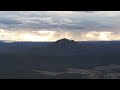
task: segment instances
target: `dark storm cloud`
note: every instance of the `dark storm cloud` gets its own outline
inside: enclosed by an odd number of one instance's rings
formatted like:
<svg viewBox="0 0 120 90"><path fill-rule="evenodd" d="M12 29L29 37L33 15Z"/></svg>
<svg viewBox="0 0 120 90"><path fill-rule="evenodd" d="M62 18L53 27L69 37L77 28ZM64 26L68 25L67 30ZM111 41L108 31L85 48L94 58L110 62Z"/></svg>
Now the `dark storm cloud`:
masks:
<svg viewBox="0 0 120 90"><path fill-rule="evenodd" d="M23 24L19 25L19 27L17 25L17 28L21 29L19 28L23 29L30 29L28 28L36 30L35 29L37 30L44 29L56 29L57 31L58 27L60 29L70 29L68 30L77 29L84 29L84 27L76 25L72 24L74 25L70 24L55 24L41 23L42 24L36 23L31 23L27 24Z"/></svg>
<svg viewBox="0 0 120 90"><path fill-rule="evenodd" d="M57 31L58 27L60 29L74 30L85 31L90 31L94 30L95 27L97 31L107 30L116 26L116 24L119 28L120 19L119 15L120 13L118 12L109 12L91 11L38 11L25 11L21 12L21 11L10 12L4 11L6 12L1 11L3 12L0 12L0 27L3 28L9 29L13 28L17 30L24 29L32 29L36 30L45 29L56 29Z"/></svg>
<svg viewBox="0 0 120 90"><path fill-rule="evenodd" d="M22 23L22 22L18 20L12 18L8 18L2 17L4 18L0 18L0 24L11 25L23 24Z"/></svg>

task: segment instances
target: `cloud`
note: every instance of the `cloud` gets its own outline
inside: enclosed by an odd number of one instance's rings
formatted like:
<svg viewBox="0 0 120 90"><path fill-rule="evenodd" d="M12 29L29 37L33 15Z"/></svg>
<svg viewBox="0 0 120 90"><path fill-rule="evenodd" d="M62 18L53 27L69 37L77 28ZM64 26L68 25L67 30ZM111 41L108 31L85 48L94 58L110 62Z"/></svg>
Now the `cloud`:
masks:
<svg viewBox="0 0 120 90"><path fill-rule="evenodd" d="M92 41L94 40L99 41L97 40L101 41L105 41L103 40L107 41L116 40L120 40L120 33L116 33L108 31L101 32L93 31L89 31L91 32L87 32L84 38L87 40L92 40Z"/></svg>
<svg viewBox="0 0 120 90"><path fill-rule="evenodd" d="M1 11L0 14L0 28L4 30L4 38L3 35L0 35L1 40L4 39L19 40L17 39L22 40L23 32L30 38L31 37L37 40L43 38L44 35L44 40L56 40L63 37L67 37L71 39L80 40L119 40L120 27L119 22L120 24L120 11ZM48 31L53 32L55 33L51 36L48 35ZM46 33L42 33L44 31L46 31ZM49 39L46 38L49 36ZM24 40L26 40L25 37Z"/></svg>
<svg viewBox="0 0 120 90"><path fill-rule="evenodd" d="M12 25L16 24L15 25L17 24L21 24L21 21L16 20L8 18L0 18L0 24Z"/></svg>
<svg viewBox="0 0 120 90"><path fill-rule="evenodd" d="M13 31L8 30L0 29L0 40L15 41L55 41L60 39L63 38L73 39L77 41L105 41L116 40L120 40L120 33L116 33L108 31L92 31L82 32L75 30L77 31L61 30L56 31L54 30L47 30L31 31L26 31L22 30L24 31L20 30L16 31L17 30Z"/></svg>
<svg viewBox="0 0 120 90"><path fill-rule="evenodd" d="M33 28L37 29L46 28L58 28L75 29L81 29L81 27L87 28L90 27L96 27L105 28L101 26L105 26L108 27L113 25L120 22L119 18L119 14L120 12L111 12L89 11L10 11L3 11L5 12L0 12L1 16L0 21L1 24L6 24L6 28L8 29L12 28L21 29L25 28L29 29ZM3 26L4 25L0 25L2 28ZM113 16L114 17L109 17L109 16ZM16 25L16 24L20 24L21 25Z"/></svg>

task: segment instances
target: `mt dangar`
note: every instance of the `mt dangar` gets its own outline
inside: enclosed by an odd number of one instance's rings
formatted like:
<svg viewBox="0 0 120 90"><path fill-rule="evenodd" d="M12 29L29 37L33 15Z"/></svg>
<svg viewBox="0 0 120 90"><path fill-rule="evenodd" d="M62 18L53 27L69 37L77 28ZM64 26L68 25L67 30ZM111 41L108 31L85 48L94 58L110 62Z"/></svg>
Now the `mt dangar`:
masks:
<svg viewBox="0 0 120 90"><path fill-rule="evenodd" d="M69 40L69 39L64 38L59 40L55 42L54 41L51 45L51 48L58 48L63 49L61 48L67 49L79 47L79 43L73 40Z"/></svg>

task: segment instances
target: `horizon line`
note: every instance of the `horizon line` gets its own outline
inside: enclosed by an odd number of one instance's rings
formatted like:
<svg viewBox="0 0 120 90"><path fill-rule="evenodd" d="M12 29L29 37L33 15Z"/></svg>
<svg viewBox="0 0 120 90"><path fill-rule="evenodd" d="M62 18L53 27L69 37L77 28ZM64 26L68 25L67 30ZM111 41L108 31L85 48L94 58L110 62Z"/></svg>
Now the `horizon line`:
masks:
<svg viewBox="0 0 120 90"><path fill-rule="evenodd" d="M62 40L60 39L57 40L53 41L18 41L6 40L0 40L0 42L7 43L22 42L34 42L32 43L37 42L55 42L59 40ZM120 40L85 40L79 41L73 40L76 42L109 42L116 41L120 41ZM67 39L70 40L72 39Z"/></svg>

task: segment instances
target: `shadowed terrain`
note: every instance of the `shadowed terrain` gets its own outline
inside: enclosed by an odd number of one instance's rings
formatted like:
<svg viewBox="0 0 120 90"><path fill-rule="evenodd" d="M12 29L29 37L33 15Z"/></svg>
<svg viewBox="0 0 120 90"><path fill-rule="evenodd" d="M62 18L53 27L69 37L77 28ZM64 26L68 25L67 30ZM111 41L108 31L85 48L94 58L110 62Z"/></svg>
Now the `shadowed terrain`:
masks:
<svg viewBox="0 0 120 90"><path fill-rule="evenodd" d="M63 78L64 75L64 78L91 78L91 76L89 76L89 77L80 72L81 73L70 73L65 69L72 68L73 72L77 69L82 69L88 72L96 72L98 76L100 75L104 74L103 73L93 70L96 68L102 66L108 66L113 64L116 65L120 65L120 41L101 41L81 42L77 42L73 40L69 40L64 38L55 42L21 42L5 43L1 41L0 44L0 78L47 78ZM93 76L96 77L98 77L97 76Z"/></svg>

